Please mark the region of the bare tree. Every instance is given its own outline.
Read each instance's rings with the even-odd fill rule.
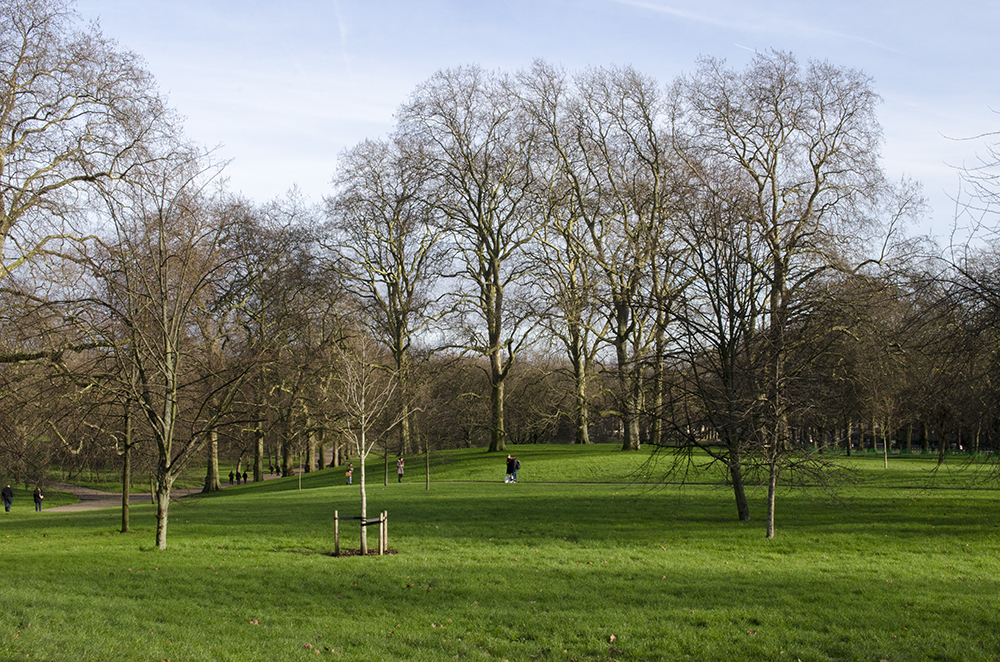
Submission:
[[[246,201],[236,201],[227,212],[230,218],[226,249],[232,260],[225,274],[229,296],[240,304],[235,310],[243,349],[257,361],[243,387],[240,405],[244,410],[242,416],[253,439],[253,480],[263,480],[265,445],[269,433],[280,451],[282,471],[292,473],[292,454],[298,435],[294,434],[296,420],[302,413],[312,385],[323,378],[327,368],[322,348],[330,333],[328,314],[335,308],[337,283],[321,272],[314,254],[313,211],[294,191],[287,197],[258,207]]]
[[[343,278],[345,284],[365,306],[373,323],[372,333],[384,343],[392,355],[401,398],[402,418],[399,427],[399,454],[412,454],[409,411],[412,407],[412,343],[427,330],[433,314],[429,307],[440,294],[433,291],[434,284],[444,268],[447,256],[442,239],[444,230],[434,217],[436,206],[430,185],[433,175],[420,146],[397,134],[387,141],[366,141],[347,151],[342,157],[335,183],[339,189],[337,195],[327,201],[332,232],[330,239],[334,253],[334,268]]]
[[[128,176],[131,170],[148,159],[147,145],[172,132],[172,120],[139,56],[119,49],[93,25],[81,30],[71,2],[64,0],[3,0],[0,4],[0,238],[0,280],[34,257],[59,251],[63,242],[82,239],[87,200],[84,190],[92,184]]]
[[[748,521],[751,516],[745,490],[746,456],[756,448],[760,414],[756,377],[762,370],[758,336],[767,281],[759,266],[766,259],[764,245],[752,231],[738,195],[728,197],[704,195],[700,201],[692,200],[686,211],[686,221],[678,235],[688,245],[684,255],[686,286],[677,303],[670,359],[676,368],[675,389],[666,418],[672,431],[666,437],[667,447],[699,448],[724,465],[734,493],[739,520]]]
[[[590,398],[589,389],[601,347],[600,339],[608,333],[609,327],[599,295],[602,272],[591,258],[586,209],[581,203],[588,199],[590,188],[584,157],[568,113],[574,89],[564,72],[538,60],[530,70],[519,74],[521,100],[530,118],[538,127],[539,146],[535,159],[540,185],[536,187],[540,200],[538,205],[543,221],[533,251],[538,277],[538,314],[548,333],[564,346],[572,373],[574,396],[574,438],[576,443],[590,443]]]
[[[656,82],[630,68],[594,69],[576,78],[577,92],[569,108],[571,139],[576,143],[574,153],[564,149],[561,157],[576,209],[586,228],[585,255],[603,275],[597,293],[611,304],[604,310],[607,320],[606,342],[614,349],[624,450],[638,450],[641,444],[640,419],[644,406],[644,374],[649,364],[650,342],[666,322],[668,295],[675,274],[662,258],[667,255],[676,194],[676,183],[670,135],[665,132],[667,116],[662,93]],[[651,301],[655,289],[658,302]]]
[[[723,200],[738,190],[741,199],[749,201],[748,219],[767,251],[759,265],[767,280],[766,327],[761,329],[769,357],[761,377],[759,395],[768,407],[761,425],[769,472],[768,538],[774,535],[774,500],[783,449],[789,448],[788,421],[790,330],[809,309],[802,298],[819,275],[838,266],[839,248],[847,243],[853,230],[874,221],[879,199],[888,189],[878,158],[881,130],[875,114],[879,98],[872,88],[871,79],[859,71],[834,66],[824,62],[809,62],[804,68],[788,53],[759,53],[743,71],[733,71],[719,60],[703,59],[696,73],[677,82],[674,130],[683,149],[679,152],[706,189]]]
[[[458,344],[487,358],[491,395],[491,432],[489,451],[505,451],[504,406],[504,384],[517,355],[529,341],[532,311],[524,302],[524,287],[530,287],[530,262],[524,258],[525,247],[533,240],[538,226],[533,221],[532,190],[535,183],[530,161],[536,144],[532,126],[520,111],[509,80],[503,76],[489,74],[476,67],[441,71],[419,87],[401,111],[401,132],[425,148],[429,166],[436,176],[438,210],[445,217],[458,258],[454,312],[457,322]]]
[[[247,369],[240,364],[221,373],[203,370],[215,339],[196,332],[220,326],[197,324],[204,314],[224,320],[227,310],[240,303],[218,297],[225,283],[221,276],[228,266],[223,248],[227,225],[211,214],[206,188],[211,182],[196,153],[180,148],[126,185],[106,191],[107,207],[115,237],[107,243],[108,257],[93,265],[108,294],[99,301],[124,330],[124,337],[116,341],[127,373],[136,375],[129,394],[149,426],[158,454],[155,490],[157,505],[156,546],[165,550],[171,488],[184,466],[202,447],[228,410]]]
[[[344,414],[343,434],[347,437],[358,460],[360,477],[359,484],[362,525],[361,554],[367,554],[367,528],[364,524],[367,518],[366,461],[372,451],[389,431],[400,420],[397,416],[390,420],[390,408],[393,402],[397,384],[393,370],[386,370],[385,358],[376,342],[365,333],[361,332],[337,342],[336,397],[339,401]]]

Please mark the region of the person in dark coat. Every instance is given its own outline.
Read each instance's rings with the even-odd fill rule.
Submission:
[[[2,498],[4,507],[6,512],[10,512],[12,504],[13,496],[13,491],[10,485],[8,483],[2,490]]]
[[[229,484],[233,486],[234,481],[234,477],[235,475],[232,469],[229,473]]]
[[[244,471],[242,475],[243,479],[243,483],[246,484],[248,483],[248,475],[247,471]]]
[[[42,502],[43,498],[42,491],[40,486],[36,486],[33,495],[35,506],[35,511],[39,513],[42,509]]]
[[[505,483],[513,482],[514,479],[512,475],[514,472],[514,459],[512,455],[508,454],[506,461],[506,466]]]

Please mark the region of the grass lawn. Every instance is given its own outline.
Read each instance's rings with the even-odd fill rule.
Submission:
[[[230,488],[217,495],[172,503],[166,552],[153,549],[154,522],[152,506],[132,506],[133,533],[121,535],[119,510],[35,514],[23,497],[10,514],[0,514],[0,660],[351,660],[953,660],[1000,659],[997,602],[1000,591],[1000,548],[993,485],[949,462],[935,475],[933,458],[892,458],[886,472],[880,456],[850,458],[856,480],[839,487],[836,500],[816,489],[780,494],[775,540],[764,539],[764,492],[752,493],[752,523],[737,523],[731,492],[711,472],[684,486],[651,487],[632,478],[656,473],[645,453],[627,454],[605,446],[583,448],[536,446],[513,449],[523,464],[518,485],[502,484],[503,457],[474,450],[435,454],[432,490],[425,491],[422,458],[408,458],[405,483],[382,486],[382,464],[369,464],[369,512],[389,511],[391,555],[333,558],[333,511],[356,516],[359,486],[346,486],[342,471],[330,470],[289,478]],[[342,521],[343,545],[357,546],[357,527]]]

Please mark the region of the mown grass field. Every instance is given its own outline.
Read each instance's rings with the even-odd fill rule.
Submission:
[[[892,458],[887,472],[880,457],[851,458],[854,479],[837,487],[836,499],[816,488],[781,493],[775,540],[764,539],[764,492],[752,492],[752,522],[737,523],[731,493],[712,472],[690,476],[687,486],[653,487],[637,479],[663,470],[644,463],[648,456],[602,446],[589,448],[535,446],[514,448],[523,465],[518,485],[502,484],[503,458],[477,450],[435,454],[430,491],[425,490],[422,457],[408,458],[405,483],[383,486],[380,461],[369,467],[369,512],[389,511],[391,555],[380,557],[333,557],[333,513],[358,514],[358,488],[333,469],[297,477],[227,489],[218,495],[172,503],[167,551],[153,549],[153,507],[132,507],[133,533],[119,534],[119,510],[35,514],[23,498],[13,513],[0,513],[0,660],[448,660],[988,660],[1000,658],[1000,544],[995,483],[951,460],[934,474],[932,458]],[[342,523],[343,545],[357,545],[358,533],[353,523]]]

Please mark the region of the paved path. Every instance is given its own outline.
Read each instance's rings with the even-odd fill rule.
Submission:
[[[45,485],[51,489],[70,493],[80,499],[78,503],[44,509],[44,512],[74,512],[121,507],[122,493],[112,493],[60,482],[50,482]],[[188,488],[176,488],[171,490],[171,499],[182,498],[202,493],[201,486]],[[150,493],[146,492],[134,492],[130,494],[129,503],[134,504],[151,503]],[[224,476],[220,475],[220,482],[224,490],[228,486],[228,473]],[[326,453],[325,465],[329,465],[332,461],[332,455],[333,451],[328,449]],[[264,481],[280,477],[264,472]]]
[[[44,509],[44,512],[72,512],[121,507],[122,499],[122,493],[111,493],[65,483],[52,482],[46,485],[51,489],[70,493],[81,500],[76,503]],[[193,488],[182,488],[171,490],[171,498],[181,498],[202,492],[201,486]],[[129,504],[151,503],[151,498],[148,492],[142,493],[130,493]]]

